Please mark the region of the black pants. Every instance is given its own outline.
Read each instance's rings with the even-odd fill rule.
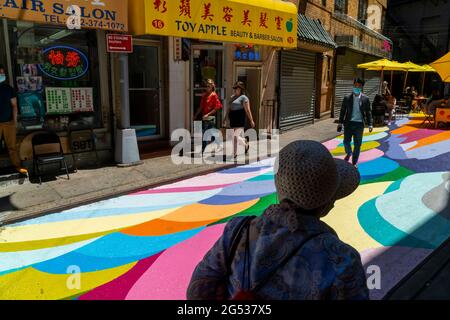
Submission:
[[[364,130],[364,124],[361,122],[354,122],[350,121],[344,128],[344,142],[345,150],[348,156],[353,155],[352,160],[353,164],[355,165],[358,163],[361,151],[361,147],[363,138]],[[354,150],[352,150],[352,139],[354,146]]]

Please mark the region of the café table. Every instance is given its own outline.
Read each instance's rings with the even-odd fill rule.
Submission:
[[[424,108],[424,104],[427,102],[428,98],[424,97],[418,97],[413,100],[417,102],[416,107],[415,109],[420,112],[423,112]]]

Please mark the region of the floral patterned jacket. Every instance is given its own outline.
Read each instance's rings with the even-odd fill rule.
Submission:
[[[243,218],[236,218],[229,222],[222,236],[195,269],[187,293],[188,300],[218,300],[229,299],[242,289],[247,289],[249,281],[252,289],[261,282],[266,282],[256,293],[261,299],[275,300],[365,300],[370,298],[366,283],[366,277],[359,253],[353,248],[340,240],[334,230],[316,217],[301,215],[287,205],[275,205],[268,208],[262,216],[254,219],[251,223],[250,232],[250,278],[245,280],[244,264],[246,235],[242,236],[234,257],[230,257],[231,268],[227,268],[226,263],[232,241]],[[303,241],[313,236],[285,265],[275,272],[283,258],[291,254]],[[232,274],[227,277],[227,270]]]

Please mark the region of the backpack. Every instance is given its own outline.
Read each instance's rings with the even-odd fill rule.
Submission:
[[[282,268],[310,241],[323,233],[314,234],[308,237],[298,246],[280,262],[280,264],[275,268],[261,281],[255,286],[251,288],[250,279],[250,224],[257,216],[247,216],[237,227],[237,232],[235,232],[229,253],[226,257],[227,278],[228,280],[232,273],[231,269],[231,265],[236,254],[237,248],[241,240],[244,233],[246,234],[244,269],[244,273],[242,276],[242,284],[245,284],[245,288],[242,288],[232,297],[229,300],[245,301],[250,300],[264,300],[258,293],[269,281],[275,275],[278,270]]]

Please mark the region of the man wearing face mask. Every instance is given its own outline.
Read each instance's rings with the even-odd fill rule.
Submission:
[[[345,97],[342,106],[340,114],[338,130],[340,133],[344,128],[344,143],[346,155],[345,160],[348,161],[352,158],[352,162],[355,167],[357,167],[360,155],[364,131],[365,127],[368,126],[369,132],[373,132],[373,120],[370,99],[362,93],[363,88],[365,83],[364,80],[357,78],[354,82],[353,94]],[[354,144],[354,150],[352,150],[352,139]]]
[[[27,170],[20,166],[20,161],[16,147],[16,128],[18,111],[17,98],[14,90],[6,81],[6,75],[5,68],[0,64],[0,137],[3,136],[5,140],[8,150],[11,162],[20,174],[27,174]]]

